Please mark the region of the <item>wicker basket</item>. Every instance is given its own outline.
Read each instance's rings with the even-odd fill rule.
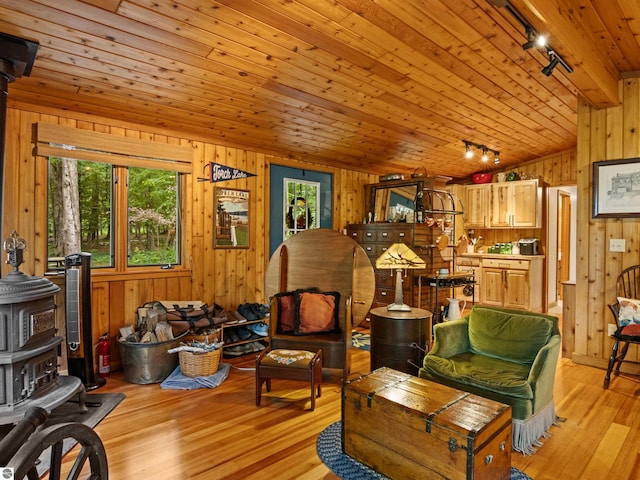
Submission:
[[[217,372],[219,364],[221,349],[217,349],[206,353],[195,353],[187,351],[179,351],[179,361],[182,374],[189,377],[194,377],[209,376]]]

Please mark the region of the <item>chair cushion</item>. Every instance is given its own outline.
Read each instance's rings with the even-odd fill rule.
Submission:
[[[450,358],[444,358],[426,354],[424,361],[424,369],[438,376],[451,379],[461,384],[470,386],[518,398],[533,399],[533,392],[531,386],[528,382],[529,368],[528,366],[511,362],[488,356],[466,352]]]
[[[620,340],[627,341],[638,341],[640,338],[640,324],[632,323],[618,328],[614,334],[614,337]]]
[[[313,352],[302,350],[297,350],[277,349],[269,352],[263,357],[260,366],[276,366],[296,368],[310,368],[310,364],[316,354]]]
[[[619,303],[618,318],[619,326],[623,327],[627,325],[634,324],[640,324],[640,300],[624,298],[625,297],[617,297],[618,303]]]
[[[553,323],[550,319],[531,313],[523,312],[522,314],[479,306],[474,306],[469,315],[469,337],[471,352],[525,365],[531,366],[539,350],[547,344],[552,334]]]

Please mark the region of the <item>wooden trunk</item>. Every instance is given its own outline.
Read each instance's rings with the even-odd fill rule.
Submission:
[[[388,368],[384,367],[346,383],[343,388],[343,449],[347,454],[377,471],[393,479],[468,479],[509,480],[511,467],[511,410],[510,406]]]

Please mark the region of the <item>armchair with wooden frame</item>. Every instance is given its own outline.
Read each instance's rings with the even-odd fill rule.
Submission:
[[[271,301],[270,335],[272,349],[292,349],[315,351],[322,348],[323,368],[341,369],[345,381],[350,370],[352,325],[357,325],[364,319],[373,301],[375,286],[375,279],[372,265],[362,247],[349,237],[329,229],[312,229],[298,233],[281,244],[272,255],[265,276],[265,292]],[[337,306],[337,327],[331,331],[316,333],[308,333],[299,331],[296,326],[293,331],[283,332],[279,310],[275,300],[278,294],[286,292],[299,292],[311,289],[315,292],[331,292],[336,300]]]
[[[640,345],[640,265],[625,268],[618,276],[616,283],[616,303],[608,305],[616,323],[616,330],[612,336],[614,340],[603,385],[603,389],[608,389],[613,371],[615,377],[619,375],[622,362],[630,360],[625,360],[630,344]],[[622,350],[618,349],[622,342]]]

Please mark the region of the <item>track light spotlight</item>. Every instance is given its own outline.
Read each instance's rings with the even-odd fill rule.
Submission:
[[[487,149],[483,147],[482,150],[482,157],[481,157],[483,162],[487,162],[489,157],[488,156]]]
[[[536,46],[539,48],[545,48],[547,45],[547,39],[546,35],[542,34],[538,34],[536,40]]]
[[[531,28],[527,27],[526,29],[526,33],[528,41],[521,46],[525,50],[529,49],[535,46],[537,46],[537,37],[535,31]]]
[[[548,65],[542,69],[542,73],[546,76],[550,76],[553,72],[554,68],[555,68],[559,61],[558,57],[552,52],[549,55],[550,61],[549,65]]]
[[[496,151],[494,151],[494,164],[496,165],[500,164],[500,152]]]
[[[470,147],[470,144],[466,142],[464,142],[465,144],[465,158],[469,159],[473,157],[473,152]]]

